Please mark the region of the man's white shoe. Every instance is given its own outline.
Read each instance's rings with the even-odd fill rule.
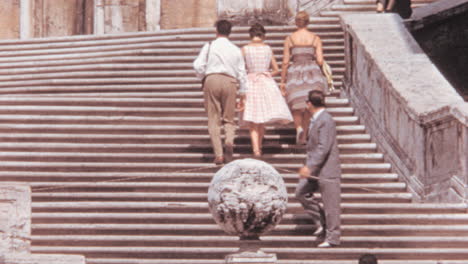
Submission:
[[[313,235],[317,236],[322,234],[324,230],[323,226],[320,224],[314,232]]]
[[[333,245],[328,242],[324,241],[326,242],[323,242],[316,247],[320,248],[329,248],[333,246]]]

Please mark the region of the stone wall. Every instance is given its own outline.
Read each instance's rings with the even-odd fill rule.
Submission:
[[[358,114],[394,169],[408,185],[409,190],[414,194],[415,200],[437,202],[462,201],[468,197],[468,106],[430,60],[407,30],[399,16],[392,14],[373,14],[365,15],[350,14],[341,16],[343,27],[345,31],[346,59],[345,90]]]
[[[44,37],[63,36],[87,34],[92,34],[92,13],[90,13],[93,9],[93,1],[89,0],[36,0],[31,2],[33,21],[33,37]]]
[[[1,19],[0,32],[0,39],[14,39],[20,37],[20,0],[2,0],[0,7],[0,15]]]
[[[212,27],[217,19],[216,0],[186,0],[182,1],[166,0],[161,0],[161,29],[191,28],[192,27]]]
[[[459,92],[463,96],[468,100],[468,73],[467,75],[468,62],[468,0],[442,0],[430,5],[415,10],[409,26],[415,38],[429,57],[434,62],[444,75]]]

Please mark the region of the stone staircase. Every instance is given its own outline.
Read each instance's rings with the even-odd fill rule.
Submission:
[[[156,33],[138,33],[98,36],[84,36],[0,42],[0,180],[29,182],[32,187],[32,253],[84,254],[90,264],[222,264],[225,255],[236,251],[239,246],[238,238],[227,235],[216,225],[208,211],[206,196],[211,177],[220,168],[213,165],[199,83],[194,77],[192,62],[202,45],[215,34],[211,29],[164,30]],[[287,214],[275,230],[262,237],[264,251],[277,253],[280,264],[352,264],[362,253],[374,253],[382,260],[378,263],[397,264],[401,263],[434,264],[439,260],[447,264],[468,263],[468,217],[466,204],[411,204],[411,196],[396,175],[355,115],[347,99],[337,92],[327,98],[327,104],[337,123],[339,145],[343,171],[342,197],[343,245],[337,248],[319,249],[309,221],[293,194],[297,178],[296,172],[305,157],[303,147],[294,145],[293,127],[268,127],[264,149],[266,161],[275,166],[284,177],[290,196]],[[335,12],[373,11],[373,1],[346,0],[344,4],[323,12],[323,16],[314,18],[311,27],[324,41],[326,59],[334,69],[336,86],[340,87],[344,68],[343,35]],[[268,27],[268,41],[280,61],[282,41],[293,27]],[[234,158],[250,157],[250,141],[246,129],[239,129]],[[247,28],[240,27],[233,30],[232,39],[239,45],[246,44]],[[431,2],[413,1],[417,5]]]

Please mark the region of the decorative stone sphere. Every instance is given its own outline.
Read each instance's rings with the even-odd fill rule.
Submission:
[[[238,236],[242,239],[257,239],[262,234],[271,230],[280,222],[287,206],[287,191],[283,180],[281,176],[272,166],[265,162],[254,159],[243,159],[241,160],[236,160],[226,165],[215,174],[211,182],[208,193],[208,201],[210,210],[216,222],[221,226],[223,230],[229,234]]]

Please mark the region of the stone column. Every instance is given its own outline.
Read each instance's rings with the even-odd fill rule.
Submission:
[[[160,30],[161,9],[161,0],[146,0],[146,8],[145,12],[146,18],[146,30],[149,31],[155,31]]]
[[[99,35],[104,34],[104,11],[103,0],[95,0],[94,7],[94,34],[95,34]]]
[[[32,23],[31,4],[31,0],[20,0],[20,38],[23,39],[27,39],[32,37]]]

